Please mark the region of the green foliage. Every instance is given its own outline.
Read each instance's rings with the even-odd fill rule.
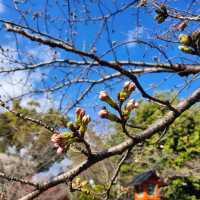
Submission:
[[[200,198],[199,189],[200,191],[200,181],[195,179],[190,178],[188,179],[178,179],[172,182],[169,187],[164,188],[165,197],[168,199],[173,199],[190,200],[199,200]]]
[[[164,196],[168,199],[182,199],[187,200],[200,199],[200,198],[197,194],[200,186],[199,177],[198,180],[191,177],[196,177],[197,179],[198,174],[194,173],[192,169],[188,168],[184,164],[199,163],[200,147],[200,107],[193,107],[192,109],[185,112],[166,130],[159,132],[139,146],[133,149],[134,155],[121,166],[121,183],[129,183],[135,175],[146,170],[153,169],[157,169],[165,179],[173,172],[181,173],[184,167],[184,173],[188,174],[189,178],[179,179],[170,184],[164,191]],[[149,102],[140,102],[140,107],[135,112],[129,122],[133,125],[139,125],[142,127],[147,127],[160,118],[166,113],[166,109]],[[113,126],[114,130],[113,133],[108,140],[109,145],[117,144],[121,142],[127,137],[120,131],[119,126]],[[166,100],[174,100],[175,105],[179,100],[174,98],[174,94],[170,95],[168,94],[158,94],[159,98]],[[130,129],[132,134],[137,134],[142,130],[134,129]],[[187,187],[182,185],[183,181],[187,182]],[[185,188],[189,187],[190,193]]]
[[[38,163],[39,168],[42,169],[41,165],[49,166],[53,161],[49,163],[49,159],[54,159],[51,153],[56,154],[51,147],[50,138],[52,133],[42,127],[30,122],[26,122],[22,119],[18,118],[10,112],[2,112],[0,115],[0,152],[4,153],[9,151],[10,147],[14,148],[17,151],[11,152],[19,155],[21,149],[25,149],[28,153],[30,158]],[[50,109],[44,113],[37,112],[37,108],[39,107],[39,103],[31,101],[31,106],[24,108],[20,106],[20,101],[16,100],[18,101],[14,101],[12,106],[13,110],[35,119],[41,120],[50,126],[55,125],[54,128],[63,128],[63,123],[67,120],[57,111]],[[45,153],[45,157],[41,154]]]
[[[101,195],[104,190],[105,192],[105,187],[102,185],[96,184],[93,182],[94,183],[89,183],[89,182],[85,180],[81,180],[81,178],[80,177],[76,177],[76,178],[72,183],[72,188],[77,190],[80,191],[77,198],[76,196],[75,199],[84,200],[99,200],[99,198]]]
[[[151,138],[133,149],[134,154],[128,158],[125,163],[121,166],[119,184],[126,185],[131,182],[134,176],[142,172],[153,168],[158,170],[165,179],[173,172],[181,173],[184,168],[184,173],[191,176],[175,180],[168,186],[163,188],[163,194],[166,199],[196,200],[200,199],[198,191],[200,190],[200,184],[199,179],[195,173],[187,167],[188,164],[193,166],[199,163],[200,147],[200,107],[193,107],[193,108],[185,112],[164,132],[162,131],[157,133]],[[29,152],[32,158],[38,160],[42,163],[46,163],[46,166],[42,166],[45,170],[51,163],[46,161],[46,157],[50,157],[54,154],[55,156],[55,151],[49,154],[45,153],[46,156],[39,157],[40,154],[44,155],[43,149],[49,145],[51,133],[44,129],[32,123],[26,123],[21,119],[16,118],[14,115],[8,112],[0,113],[0,151],[4,152],[8,151],[9,147],[16,147],[16,155],[22,148],[26,148]],[[146,128],[166,113],[166,109],[150,102],[140,102],[140,107],[132,112],[128,123],[132,125],[137,125],[142,128]],[[59,127],[61,128],[67,125],[67,120],[58,112],[52,109],[45,113],[38,113],[36,109],[39,105],[36,103],[32,102],[30,108],[22,108],[19,101],[13,101],[13,109],[31,117],[43,120],[49,125],[56,124],[55,128]],[[98,200],[98,194],[102,194],[106,188],[105,184],[96,184],[94,187],[86,183],[80,190],[75,198],[79,200]],[[121,129],[120,124],[113,123],[112,126],[113,133],[104,139],[107,146],[118,144],[125,140],[127,138]],[[173,100],[174,104],[177,104],[178,99],[174,99],[174,94],[170,95],[168,94],[158,94],[157,96],[164,100]],[[111,192],[111,199],[115,199],[118,189],[114,186]],[[136,128],[128,128],[131,134],[139,134],[141,130]],[[96,179],[102,179],[97,172],[94,176],[99,177]],[[71,135],[66,132],[65,136],[71,138]],[[94,133],[91,134],[94,140]],[[115,162],[114,157],[111,161]],[[50,149],[49,147],[45,149]]]

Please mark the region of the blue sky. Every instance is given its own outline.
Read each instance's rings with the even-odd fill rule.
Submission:
[[[102,33],[100,38],[96,39],[97,35],[101,30],[103,24],[99,21],[93,22],[81,22],[72,25],[74,37],[74,43],[77,48],[88,51],[94,42],[97,50],[97,54],[101,56],[110,48],[108,40],[117,44],[132,40],[141,39],[161,46],[173,63],[180,62],[188,63],[199,62],[198,56],[189,56],[179,51],[177,43],[170,43],[170,45],[160,40],[155,40],[155,33],[164,35],[172,25],[179,22],[175,20],[172,22],[169,20],[162,24],[157,24],[154,19],[155,12],[147,8],[139,9],[132,7],[125,12],[108,21],[110,39],[106,30]],[[18,9],[24,11],[28,10],[30,13],[25,14],[26,21],[17,11],[11,0],[0,0],[0,18],[26,25],[45,33],[45,32],[57,38],[65,40],[70,39],[70,26],[67,21],[68,13],[68,6],[65,4],[57,4],[52,0],[46,8],[47,12],[45,16],[42,12],[45,11],[45,1],[31,1],[18,0],[16,5]],[[83,69],[60,67],[56,66],[56,68],[50,67],[42,70],[40,69],[31,74],[24,72],[20,72],[8,75],[2,74],[1,83],[2,87],[1,91],[5,96],[16,96],[27,92],[33,88],[52,87],[56,81],[66,80],[67,72],[71,81],[79,76],[83,78],[96,79],[101,78],[102,75],[106,75],[115,72],[106,68],[94,67],[92,72]],[[16,36],[6,32],[3,28],[0,33],[1,39],[1,45],[12,50],[9,56],[14,56],[15,59],[34,63],[43,62],[52,59],[56,52],[57,59],[75,59],[82,60],[79,56],[57,49],[52,49],[43,45],[39,45],[20,36],[17,37],[18,42],[16,46]],[[147,74],[138,76],[144,88],[152,95],[156,92],[179,90],[183,87],[186,87],[181,93],[179,97],[184,97],[190,94],[196,88],[200,85],[200,81],[198,79],[187,87],[186,84],[192,77],[181,77],[166,73],[164,74]],[[158,51],[147,46],[136,43],[132,43],[121,48],[116,49],[116,56],[118,60],[131,60],[138,61],[155,62],[155,59],[159,59],[159,62],[168,62]],[[63,110],[67,104],[69,104],[76,99],[82,90],[89,86],[87,84],[81,84],[69,88],[65,88],[52,95],[48,94],[51,98],[47,100],[47,95],[34,95],[40,101],[44,109],[55,104],[58,106],[62,95],[64,93]],[[122,86],[124,81],[110,80],[107,85],[97,85],[82,103],[84,107],[88,108],[90,113],[94,116],[92,107],[96,107],[95,112],[102,105],[98,98],[98,92],[101,90],[109,89],[111,94],[115,97],[117,92]],[[123,4],[127,4],[132,1],[116,1],[118,5],[114,5],[112,1],[103,1],[99,8],[91,3],[86,4],[90,14],[94,17],[100,16],[103,12],[106,16],[110,11],[114,11]],[[76,12],[77,18],[82,18],[88,14],[84,10],[84,6],[75,1],[71,1],[70,13]],[[169,1],[171,6],[180,10],[187,10],[190,1]],[[184,32],[189,33],[197,28],[196,24],[191,23]],[[177,42],[177,38],[180,32],[169,33],[171,41]],[[102,58],[109,60],[113,60],[113,56],[111,52]],[[199,7],[193,6],[190,11],[197,12]],[[26,97],[24,100],[24,105],[29,101],[32,97]],[[50,17],[51,23],[45,21],[45,17]],[[39,20],[33,18],[33,15],[40,15]],[[19,48],[20,54],[15,53],[16,47]],[[3,67],[11,67],[10,63],[6,63]],[[137,91],[135,98],[140,98],[140,94]],[[28,75],[28,81],[24,78]],[[17,65],[12,65],[12,67],[21,66]],[[112,90],[110,86],[114,86]],[[13,82],[16,83],[13,87]]]

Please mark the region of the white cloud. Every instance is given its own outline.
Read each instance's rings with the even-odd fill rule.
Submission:
[[[9,98],[21,95],[27,92],[31,89],[31,84],[27,77],[27,72],[23,71],[19,71],[6,74],[4,73],[0,74],[0,91],[1,97],[5,100],[7,100]],[[17,59],[17,54],[15,48],[13,48],[13,45],[6,45],[2,47],[5,49],[0,55],[0,70],[6,70],[13,69],[20,66],[18,65],[20,64],[13,63],[12,64],[11,59],[13,60]]]
[[[5,75],[0,77],[0,90],[1,96],[5,99],[6,99],[14,97],[19,96],[31,90],[32,87],[30,82],[28,81],[27,76],[25,72],[19,72],[21,71]]]
[[[44,95],[40,95],[39,97],[24,97],[21,102],[21,106],[30,108],[32,106],[30,105],[29,104],[30,101],[35,101],[39,103],[39,107],[35,107],[35,108],[38,112],[42,112],[43,113],[48,111],[50,107],[51,108],[56,108],[54,109],[58,108],[58,103],[59,103],[58,101],[54,99],[49,97],[48,95],[48,97]]]
[[[3,100],[7,100],[11,98],[22,96],[22,95],[34,90],[34,88],[36,88],[38,84],[41,80],[41,74],[42,72],[39,68],[32,73],[30,74],[29,72],[25,71],[18,71],[10,73],[4,73],[0,74],[0,93],[1,97]],[[4,49],[8,49],[1,52],[0,53],[0,71],[3,70],[14,69],[17,67],[22,67],[20,64],[12,63],[13,60],[18,60],[18,55],[16,50],[14,46],[15,45],[11,43],[3,46]],[[42,62],[48,61],[53,59],[54,53],[50,48],[44,46],[37,48],[33,48],[28,51],[27,52],[27,57],[29,56],[39,63]],[[53,98],[49,99],[44,95],[39,95],[41,96],[33,97],[27,96],[23,97],[21,104],[24,106],[28,106],[28,102],[32,100],[36,100],[40,103],[40,107],[38,107],[38,111],[43,111],[43,112],[47,111],[50,107],[54,107],[55,108],[58,103]],[[44,72],[48,74],[48,70],[44,70],[46,71]]]
[[[2,2],[2,0],[0,0],[0,13],[6,12],[5,11],[5,7]]]
[[[65,170],[67,166],[71,165],[72,163],[73,162],[66,158],[60,161],[61,162],[56,162],[50,167],[48,171],[42,172],[39,173],[33,176],[32,179],[33,182],[40,182],[46,180],[48,180],[53,177],[57,176],[57,175]]]

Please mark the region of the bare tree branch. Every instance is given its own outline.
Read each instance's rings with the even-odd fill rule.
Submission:
[[[117,71],[131,79],[135,84],[138,89],[142,94],[143,97],[155,102],[156,102],[167,107],[171,110],[174,110],[173,105],[172,107],[168,101],[165,102],[154,97],[153,97],[147,93],[145,91],[139,82],[136,76],[133,74],[122,68],[120,64],[113,64],[108,61],[104,60],[103,60],[95,54],[94,53],[90,53],[83,51],[82,51],[71,46],[63,41],[61,42],[60,40],[44,37],[42,35],[31,33],[24,28],[20,27],[22,26],[17,26],[17,25],[13,23],[7,22],[5,24],[7,31],[9,31],[17,33],[34,41],[36,41],[49,46],[52,47],[56,47],[72,52],[81,56],[84,56],[90,58],[99,63],[99,65],[105,66],[109,68],[113,69]]]
[[[119,173],[121,167],[125,160],[127,159],[132,148],[130,148],[122,157],[120,161],[117,166],[117,168],[116,168],[114,173],[109,184],[108,188],[106,192],[106,195],[105,200],[108,200],[110,195],[110,192],[111,188],[115,181]]]
[[[117,60],[119,61],[107,61],[112,65],[116,65],[118,64],[122,66],[129,66],[142,67],[142,69],[138,68],[136,68],[128,70],[130,72],[134,74],[143,73],[154,73],[158,72],[159,73],[163,72],[176,73],[180,73],[195,74],[200,72],[200,65],[198,64],[188,64],[178,63],[176,64],[158,63],[138,62],[134,61],[123,61]],[[31,65],[26,63],[22,64],[26,66],[22,67],[17,67],[9,69],[4,69],[0,70],[0,74],[3,73],[9,73],[18,71],[31,70],[44,67],[49,67],[55,64],[60,64],[61,66],[59,67],[65,67],[65,64],[80,66],[89,66],[87,65],[94,66],[99,66],[99,62],[89,61],[81,61],[65,59],[62,59],[58,60],[54,60],[40,63]]]
[[[167,127],[174,122],[175,119],[179,116],[186,110],[196,103],[200,101],[200,88],[199,88],[193,92],[192,95],[185,100],[181,101],[176,107],[176,112],[174,111],[170,111],[163,117],[150,126],[145,130],[133,137],[133,139],[129,139],[122,143],[100,152],[95,153],[94,152],[90,158],[84,161],[80,164],[71,170],[61,175],[56,177],[51,181],[42,184],[39,191],[38,189],[21,198],[20,200],[28,200],[32,199],[36,197],[44,191],[61,183],[67,182],[72,179],[79,174],[87,169],[91,166],[96,163],[112,156],[117,155],[122,153],[127,149],[136,145],[144,141],[149,138],[157,132],[163,130]]]

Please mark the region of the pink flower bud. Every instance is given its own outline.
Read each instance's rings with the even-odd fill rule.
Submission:
[[[80,119],[81,117],[82,119],[85,114],[85,110],[82,109],[79,115],[80,115]]]
[[[84,115],[82,119],[82,121],[84,124],[88,124],[91,120],[89,116],[90,115]]]
[[[136,86],[135,85],[135,84],[131,82],[129,85],[128,90],[132,92],[133,91],[134,91]]]
[[[99,97],[102,101],[104,101],[110,105],[112,107],[116,109],[118,107],[116,103],[105,91],[101,91]]]
[[[55,143],[59,143],[63,138],[63,135],[58,133],[54,133],[51,137],[51,141]]]
[[[64,148],[60,146],[59,146],[57,150],[57,154],[62,154],[64,150]]]
[[[131,82],[130,81],[126,81],[124,84],[124,89],[128,89],[129,85]]]
[[[56,149],[57,147],[58,149],[59,145],[58,143],[54,143],[53,145]]]
[[[105,109],[103,109],[98,112],[100,113],[98,113],[101,118],[106,118],[108,115],[109,114],[107,110]]]
[[[80,107],[76,108],[76,111],[75,111],[77,115],[79,115],[82,109]]]
[[[103,91],[101,91],[99,95],[99,99],[100,99],[104,101],[108,98],[108,96],[107,92]]]
[[[126,106],[128,110],[132,110],[133,109],[135,105],[135,101],[132,99],[128,101],[127,106]]]
[[[128,101],[126,108],[130,111],[134,109],[134,108],[138,108],[139,104],[138,102],[134,102],[136,101],[132,99]]]
[[[139,103],[137,102],[135,102],[135,108],[138,108],[139,107]]]
[[[135,84],[132,82],[128,81],[124,83],[124,88],[125,90],[130,92],[134,91],[135,87]]]
[[[85,114],[85,110],[81,108],[77,108],[76,111],[77,118],[80,120],[81,118],[82,120],[82,118]]]

